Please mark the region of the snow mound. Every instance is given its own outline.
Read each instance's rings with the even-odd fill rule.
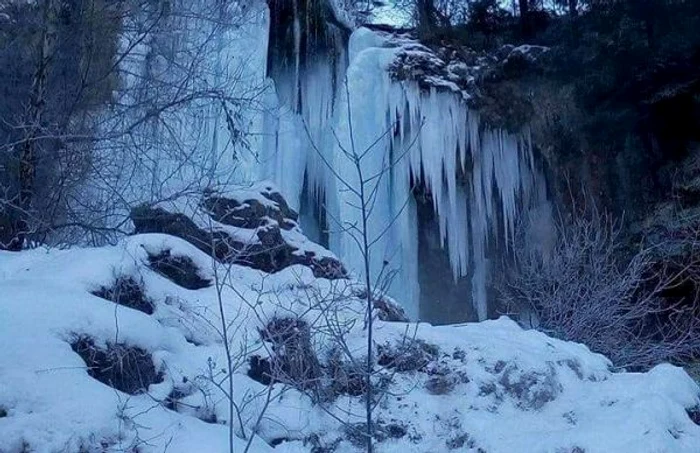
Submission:
[[[233,422],[235,451],[266,452],[363,452],[362,424],[364,383],[356,363],[362,363],[365,344],[363,289],[350,279],[331,280],[315,277],[309,267],[294,264],[272,274],[236,264],[220,262],[184,240],[161,234],[140,234],[109,247],[0,253],[0,452],[115,452],[228,452],[228,425]],[[376,307],[375,340],[377,364],[374,373],[377,452],[475,451],[492,452],[698,452],[700,431],[687,412],[700,405],[700,389],[681,369],[661,364],[647,373],[613,373],[608,360],[578,344],[559,341],[534,331],[525,331],[507,317],[482,323],[440,327],[383,321],[381,305],[398,310],[388,298]],[[188,288],[153,263],[167,251],[169,257],[180,257],[203,284]],[[123,281],[131,282],[128,294],[149,302],[150,311],[132,307],[113,296]],[[236,416],[229,415],[226,345],[231,349]],[[228,326],[227,345],[223,342],[222,325]],[[277,366],[285,372],[266,380]]]

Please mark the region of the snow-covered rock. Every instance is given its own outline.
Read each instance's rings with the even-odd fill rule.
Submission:
[[[163,203],[159,206],[142,205],[134,209],[131,214],[136,233],[161,233],[176,236],[186,240],[204,252],[211,254],[221,261],[245,265],[267,272],[275,272],[295,264],[306,265],[312,269],[316,277],[336,279],[346,277],[345,267],[331,253],[308,240],[301,232],[296,222],[298,217],[297,213],[289,207],[282,195],[267,182],[250,187],[240,188],[231,193],[208,192],[199,200],[188,200],[184,204],[181,199],[174,203]]]
[[[479,107],[483,82],[501,77],[518,68],[537,65],[540,59],[550,50],[546,46],[524,45],[519,46],[505,45],[493,52],[476,51],[467,47],[457,47],[449,45],[425,45],[407,33],[373,31],[383,37],[385,46],[397,48],[395,56],[388,69],[390,74],[395,81],[407,81],[416,82],[424,90],[435,89],[448,91],[459,95],[473,107]],[[356,34],[368,33],[360,29]]]
[[[244,451],[251,438],[250,452],[363,452],[364,381],[361,366],[366,346],[363,287],[350,279],[331,280],[315,277],[308,266],[292,265],[271,273],[217,260],[183,239],[161,234],[139,234],[110,247],[0,253],[0,452],[228,452],[228,370],[222,326],[226,326],[233,371],[235,451]],[[698,452],[700,433],[695,408],[700,407],[700,388],[679,368],[663,364],[646,373],[614,373],[608,360],[581,345],[552,339],[541,333],[524,330],[507,318],[480,323],[438,327],[383,321],[380,304],[375,312],[375,410],[377,452],[434,452],[457,451],[492,452]],[[196,275],[197,285],[180,286],[178,277],[153,259],[164,256]],[[117,297],[120,281],[132,281],[127,297]],[[128,304],[130,300],[148,301],[149,311]]]

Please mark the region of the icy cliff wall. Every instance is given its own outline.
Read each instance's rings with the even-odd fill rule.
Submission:
[[[402,296],[413,304],[406,309],[416,317],[418,313],[418,274],[421,270],[418,255],[416,207],[412,192],[420,183],[429,195],[438,219],[441,245],[449,256],[454,279],[471,276],[471,300],[479,319],[485,319],[488,313],[486,287],[488,276],[487,248],[493,240],[507,246],[513,236],[519,201],[521,207],[544,202],[543,188],[538,186],[539,173],[536,169],[527,131],[517,134],[491,129],[481,124],[478,112],[470,109],[462,92],[445,85],[421,86],[417,80],[398,80],[392,69],[400,55],[427,50],[410,42],[405,44],[386,41],[367,29],[360,29],[353,34],[350,44],[352,59],[347,74],[347,91],[341,95],[343,105],[340,109],[338,128],[341,143],[348,148],[351,138],[358,150],[371,149],[372,158],[363,161],[365,174],[387,173],[386,177],[376,179],[377,200],[374,214],[371,218],[370,235],[377,245],[374,269],[381,269],[386,260],[399,271]],[[338,202],[329,204],[336,209],[334,216],[347,224],[357,223],[358,211],[343,207],[353,205],[352,195],[341,191]],[[357,250],[345,234],[332,244],[351,264],[360,259]],[[334,164],[343,178],[353,180],[355,173],[341,152],[336,150]],[[468,305],[470,297],[464,294],[464,303]],[[445,283],[449,285],[449,276],[444,276]]]
[[[329,164],[334,144],[333,131],[336,121],[339,89],[344,80],[347,67],[347,46],[351,28],[340,16],[333,3],[323,0],[270,0],[269,5],[270,24],[267,74],[274,82],[274,89],[267,93],[263,151],[260,160],[262,178],[273,180],[286,196],[293,208],[305,212],[300,220],[306,234],[318,242],[327,243],[324,201],[326,194],[333,186]]]
[[[152,2],[123,19],[121,36],[115,59],[118,63],[119,87],[114,94],[115,101],[103,112],[98,124],[102,138],[96,143],[94,169],[90,179],[77,197],[76,211],[91,205],[87,215],[102,212],[108,226],[121,221],[130,206],[144,202],[154,202],[211,186],[247,180],[256,170],[256,155],[261,145],[262,118],[260,100],[269,82],[265,79],[269,17],[267,6],[261,1],[224,3],[213,0],[175,0],[168,2]]]
[[[372,269],[375,274],[394,274],[390,292],[405,300],[407,312],[416,319],[421,305],[435,302],[420,296],[419,276],[422,271],[419,254],[417,209],[414,193],[419,186],[429,197],[439,225],[440,244],[448,256],[452,274],[442,276],[446,284],[468,277],[471,294],[463,294],[461,304],[474,306],[478,320],[488,316],[487,290],[489,259],[495,249],[504,252],[513,236],[518,212],[546,204],[545,185],[535,163],[527,129],[515,134],[489,128],[481,123],[478,112],[468,107],[468,92],[447,78],[411,77],[417,70],[408,67],[410,61],[427,60],[429,66],[444,65],[431,51],[409,38],[358,28],[348,41],[348,69],[342,74],[345,54],[334,39],[287,60],[294,70],[270,75],[276,78],[280,104],[275,143],[268,153],[274,168],[268,173],[299,206],[304,199],[313,201],[305,208],[319,210],[325,208],[326,216],[312,216],[319,229],[329,231],[329,246],[344,259],[350,268],[359,271],[363,256],[351,231],[362,222],[356,194],[343,186],[359,187],[358,172],[347,150],[363,155],[361,168],[365,178],[371,178],[368,188],[373,197],[368,228],[372,250]],[[307,59],[306,67],[299,68],[301,57]],[[295,38],[295,53],[300,51],[299,39]],[[335,51],[328,50],[328,42],[333,42]],[[405,72],[396,66],[406,63]],[[293,37],[299,33],[295,24]]]

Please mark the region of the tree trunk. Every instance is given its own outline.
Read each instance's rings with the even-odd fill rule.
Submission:
[[[51,22],[53,15],[53,5],[51,0],[45,0],[42,13],[43,26],[37,48],[37,62],[24,121],[25,134],[18,150],[19,167],[18,172],[18,193],[13,207],[15,211],[13,217],[12,236],[6,249],[16,251],[23,248],[31,228],[30,218],[32,214],[33,197],[35,188],[36,164],[36,155],[46,103],[46,86],[49,69],[51,62],[51,52],[53,37],[53,27]]]
[[[529,0],[518,0],[520,19],[521,30],[524,37],[528,38],[531,34],[530,19],[530,15]]]
[[[435,33],[437,27],[436,12],[433,0],[417,0],[416,7],[417,19],[418,25],[417,23],[418,32],[421,38],[428,39]]]
[[[568,5],[569,3],[569,13],[572,18],[577,17],[578,15],[578,0],[569,0]]]

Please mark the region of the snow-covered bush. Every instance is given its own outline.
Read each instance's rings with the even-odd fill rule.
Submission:
[[[501,286],[500,292],[508,309],[518,313],[525,324],[562,339],[584,343],[594,351],[605,354],[620,368],[645,369],[664,361],[693,357],[700,353],[700,321],[692,314],[694,307],[663,298],[666,291],[688,277],[664,262],[655,249],[648,248],[630,253],[621,239],[620,225],[609,215],[593,207],[567,221],[559,221],[556,241],[551,249],[544,251],[528,244],[524,232],[516,242],[516,262]]]
[[[191,258],[184,256],[172,255],[170,250],[164,250],[156,255],[149,255],[149,262],[152,269],[177,284],[187,289],[194,290],[205,288],[211,285],[211,281],[202,277],[200,271]]]
[[[120,276],[116,278],[111,286],[103,286],[92,292],[96,296],[123,306],[137,310],[149,315],[153,314],[154,308],[153,301],[149,300],[145,294],[141,284],[130,276]]]

